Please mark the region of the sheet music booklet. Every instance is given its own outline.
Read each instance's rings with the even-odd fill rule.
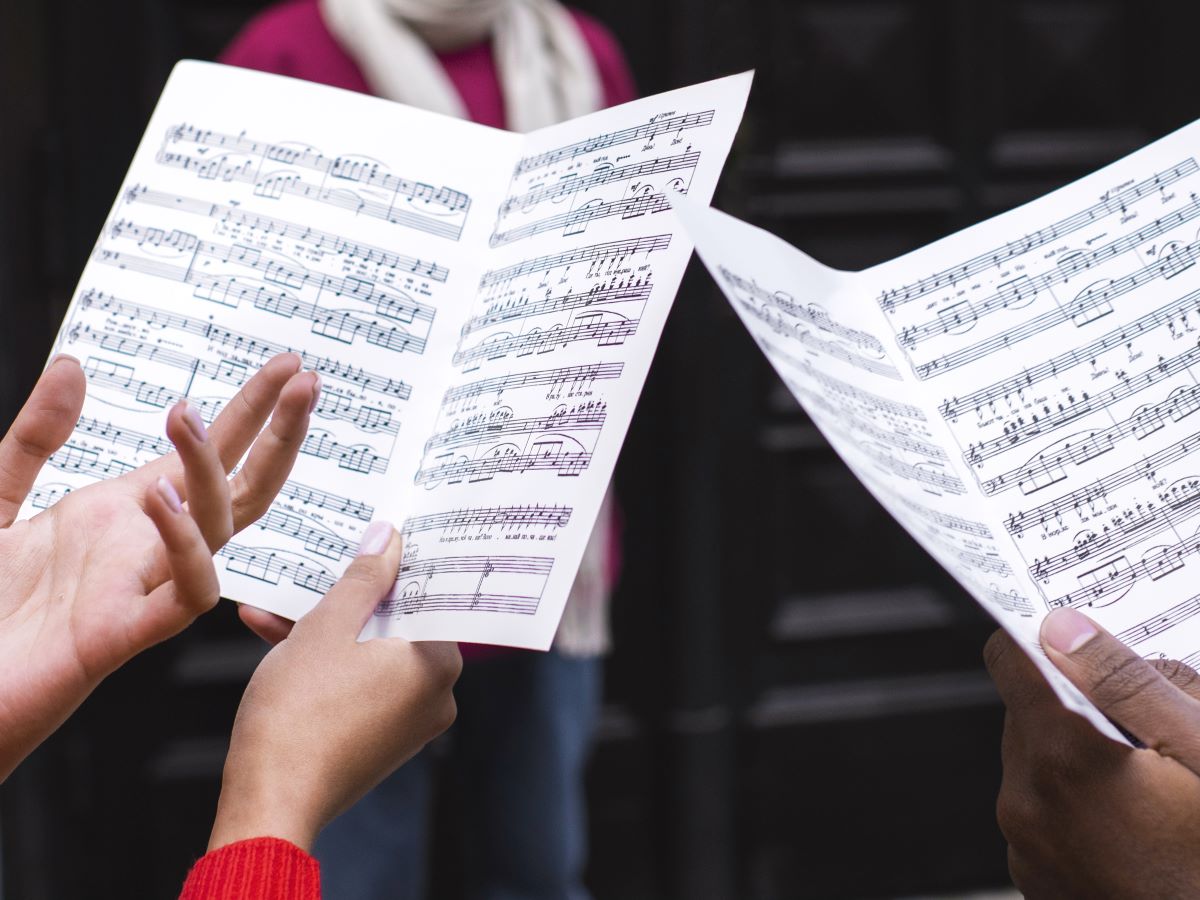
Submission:
[[[74,296],[54,349],[79,357],[89,378],[89,397],[75,434],[47,465],[24,512],[28,516],[84,484],[123,473],[171,449],[162,434],[166,409],[186,396],[208,420],[271,355],[294,350],[323,380],[323,393],[292,477],[267,515],[217,555],[224,595],[294,619],[328,591],[353,556],[363,529],[373,520],[390,519],[404,531],[406,552],[397,585],[363,633],[548,648],[554,636],[661,332],[692,250],[668,199],[684,193],[709,203],[744,111],[752,77],[746,74],[649,98],[526,135],[503,132],[346,91],[214,64],[183,62],[172,73]]]

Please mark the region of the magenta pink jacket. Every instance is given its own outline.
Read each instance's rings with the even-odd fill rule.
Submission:
[[[321,18],[317,0],[290,0],[269,8],[250,22],[221,56],[221,62],[366,93],[372,93],[356,63],[338,44]],[[473,121],[498,128],[505,127],[504,103],[491,43],[487,42],[438,56],[459,92]],[[602,80],[605,102],[609,107],[632,100],[636,95],[633,80],[622,52],[612,34],[596,20],[576,11],[571,11],[594,56]]]

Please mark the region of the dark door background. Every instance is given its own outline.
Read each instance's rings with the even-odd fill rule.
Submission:
[[[627,569],[616,607],[617,651],[609,667],[607,711],[590,776],[594,886],[599,898],[867,898],[995,886],[1005,882],[1004,846],[993,821],[1001,711],[978,661],[988,622],[855,482],[775,379],[705,276],[693,271],[681,293],[624,454],[618,480],[626,517]],[[878,262],[1037,195],[1195,118],[1190,72],[1200,7],[1160,0],[970,2],[960,0],[579,0],[618,32],[646,93],[755,66],[755,96],[717,204],[780,233],[829,264],[852,268]],[[170,65],[182,56],[211,57],[262,4],[253,0],[4,0],[0,15],[0,423],[7,423],[35,376]],[[106,683],[69,724],[21,769],[0,794],[5,898],[25,900],[173,897],[188,864],[204,850],[228,730],[241,688],[262,651],[223,607],[181,638],[140,658]],[[457,888],[455,853],[445,841],[435,863],[435,897],[454,898]],[[439,798],[437,829],[455,834],[453,798]]]

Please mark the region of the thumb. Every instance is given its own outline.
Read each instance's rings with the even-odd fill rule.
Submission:
[[[356,639],[378,604],[384,599],[395,583],[400,567],[402,552],[401,536],[390,523],[380,521],[372,524],[364,533],[357,556],[334,587],[300,622],[307,628],[315,628],[322,633],[338,632]]]
[[[1139,656],[1091,620],[1074,609],[1064,608],[1053,612],[1041,623],[1042,648],[1058,669],[1106,715],[1136,737],[1149,748],[1165,756],[1174,758],[1200,774],[1200,703],[1165,678],[1156,667]]]

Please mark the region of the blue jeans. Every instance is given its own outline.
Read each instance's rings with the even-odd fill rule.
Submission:
[[[459,713],[452,731],[447,774],[458,781],[465,808],[459,811],[467,900],[588,900],[582,879],[586,858],[587,838],[583,770],[600,707],[602,662],[522,651],[468,664],[455,691]],[[422,900],[424,893],[432,761],[422,752],[326,829],[316,844],[324,896],[336,900]]]

